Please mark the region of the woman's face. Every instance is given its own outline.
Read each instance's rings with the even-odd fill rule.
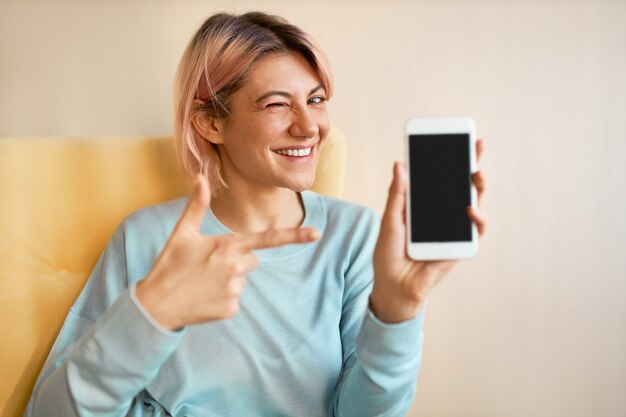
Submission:
[[[257,62],[250,70],[242,87],[231,96],[231,115],[222,127],[218,140],[222,142],[219,148],[225,182],[230,185],[242,181],[256,187],[267,188],[283,187],[296,191],[302,191],[310,187],[315,179],[320,143],[327,136],[329,124],[325,101],[328,96],[316,72],[300,54],[293,53],[270,55]]]

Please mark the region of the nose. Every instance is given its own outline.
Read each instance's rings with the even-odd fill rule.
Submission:
[[[303,139],[308,138],[313,138],[317,136],[319,132],[319,126],[311,110],[306,106],[302,107],[293,112],[293,117],[289,132],[293,136]]]

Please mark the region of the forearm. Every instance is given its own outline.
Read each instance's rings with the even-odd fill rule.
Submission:
[[[88,332],[81,337],[62,360],[62,364],[51,373],[41,385],[26,413],[26,417],[53,416],[100,416],[114,417],[126,415],[134,397],[155,377],[161,366],[176,348],[182,335],[176,332],[168,332],[158,328],[141,310],[141,306],[133,300],[129,288],[119,298],[93,326]],[[46,366],[55,366],[54,362]]]
[[[414,399],[416,378],[421,362],[423,337],[422,330],[424,315],[423,308],[416,318],[400,323],[389,325],[377,319],[368,310],[356,343],[356,351],[347,365],[339,387],[334,406],[334,417],[357,416],[361,417],[372,416],[405,416]]]

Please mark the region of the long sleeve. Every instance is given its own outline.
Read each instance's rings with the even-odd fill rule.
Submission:
[[[128,287],[123,224],[115,233],[96,265],[85,288],[70,311],[66,320],[40,375],[25,413],[25,417],[126,416],[133,407],[133,416],[153,415],[142,412],[153,408],[146,408],[143,402],[135,407],[140,391],[154,378],[162,364],[168,359],[179,343],[185,331],[171,332],[163,329],[148,316],[134,296],[134,284]]]
[[[421,363],[423,336],[422,329],[424,317],[424,310],[414,318],[405,322],[391,325],[380,322],[368,309],[355,344],[355,350],[348,355],[338,389],[334,413],[336,417],[359,416],[405,416],[412,404],[415,395],[416,379]]]
[[[373,274],[372,256],[379,223],[378,215],[366,208],[304,192],[302,196],[306,209],[305,226],[322,230],[322,238],[316,242],[258,250],[259,267],[247,275],[247,286],[240,299],[241,311],[232,318],[187,327],[183,332],[169,332],[155,324],[133,296],[134,285],[147,275],[185,207],[186,198],[143,209],[130,216],[115,233],[99,260],[83,291],[72,308],[38,380],[25,417],[56,416],[166,417],[175,416],[332,416],[337,417],[404,416],[414,398],[416,376],[421,357],[423,311],[413,320],[393,325],[382,324],[367,309]],[[207,236],[230,232],[208,211],[200,231]]]
[[[360,247],[355,248],[350,265],[345,277],[346,285],[340,328],[343,348],[343,367],[333,403],[332,417],[364,417],[371,416],[404,417],[411,406],[415,396],[416,380],[421,364],[423,336],[424,307],[415,318],[396,324],[386,324],[377,319],[368,308],[369,295],[371,291],[373,273],[372,256],[377,234],[370,229],[368,236]]]

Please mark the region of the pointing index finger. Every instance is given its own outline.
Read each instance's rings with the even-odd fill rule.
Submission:
[[[237,240],[240,247],[246,251],[275,247],[291,244],[305,243],[317,240],[320,236],[320,232],[314,228],[305,228],[273,230],[269,230],[265,232],[239,235]]]

